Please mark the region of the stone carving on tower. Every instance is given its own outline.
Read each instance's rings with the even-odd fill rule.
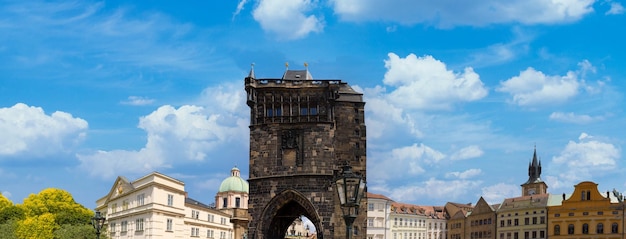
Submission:
[[[249,184],[250,188],[248,209],[251,219],[248,232],[249,238],[258,239],[282,239],[294,221],[302,216],[308,218],[315,227],[317,239],[343,238],[346,229],[333,180],[345,164],[351,165],[356,173],[366,177],[366,142],[363,94],[355,91],[351,86],[340,80],[330,79],[324,80],[314,79],[305,64],[305,70],[286,70],[281,78],[257,79],[253,67],[245,80],[247,103],[250,109],[250,141]],[[366,207],[362,206],[355,225],[358,231],[366,232]],[[365,233],[361,233],[353,238],[365,238]]]

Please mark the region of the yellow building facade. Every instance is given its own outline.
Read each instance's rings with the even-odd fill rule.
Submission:
[[[624,202],[610,192],[602,193],[598,191],[597,184],[589,181],[585,181],[575,185],[574,192],[570,195],[562,194],[562,204],[548,207],[548,237],[551,239],[613,239],[624,238]]]

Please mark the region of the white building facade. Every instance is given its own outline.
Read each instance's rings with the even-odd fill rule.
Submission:
[[[121,176],[117,178],[109,193],[96,202],[96,210],[105,214],[108,237],[112,239],[194,238],[233,239],[233,225],[230,221],[231,215],[187,197],[183,182],[157,172],[154,172],[132,182]]]
[[[388,219],[391,211],[391,205],[393,201],[387,197],[383,195],[371,193],[367,192],[367,204],[368,208],[367,213],[367,239],[391,239],[390,224]]]

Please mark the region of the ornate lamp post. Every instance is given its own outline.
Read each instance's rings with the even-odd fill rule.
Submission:
[[[354,173],[350,165],[345,165],[342,169],[342,173],[335,181],[344,219],[346,224],[346,238],[351,239],[352,235],[352,226],[354,221],[358,215],[360,203],[364,193],[366,184],[362,176]]]
[[[96,210],[95,215],[91,220],[91,222],[93,226],[96,230],[96,234],[97,238],[98,239],[100,238],[101,230],[103,227],[106,219],[104,216],[103,218],[101,214],[98,210],[97,212]]]

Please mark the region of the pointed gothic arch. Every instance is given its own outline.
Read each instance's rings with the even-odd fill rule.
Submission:
[[[285,238],[285,234],[289,227],[295,219],[302,215],[306,217],[312,222],[316,229],[317,233],[319,239],[323,239],[323,228],[320,216],[319,216],[315,207],[304,195],[294,190],[286,190],[272,198],[263,211],[256,234],[259,235],[264,235],[264,238],[274,239]]]

